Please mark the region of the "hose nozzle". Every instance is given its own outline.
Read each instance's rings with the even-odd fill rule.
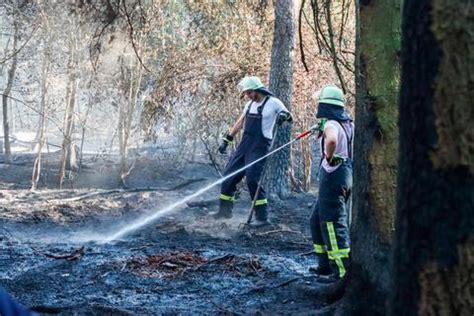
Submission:
[[[316,124],[312,126],[309,128],[309,131],[312,133],[314,133],[320,130],[320,124]]]

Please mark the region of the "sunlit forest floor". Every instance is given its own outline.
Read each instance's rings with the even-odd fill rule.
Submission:
[[[112,243],[102,243],[103,238],[143,216],[152,214],[219,178],[210,166],[200,163],[190,163],[183,168],[161,168],[156,161],[140,159],[129,177],[129,191],[118,190],[114,161],[100,162],[86,158],[81,174],[66,182],[63,190],[53,189],[56,176],[52,168],[57,162],[54,156],[47,157],[43,179],[37,192],[29,191],[33,156],[24,155],[17,158],[12,166],[0,162],[0,285],[5,288],[22,303],[44,314],[80,315],[177,314],[276,314],[326,314],[328,310],[317,296],[321,289],[314,281],[308,269],[314,262],[311,246],[308,224],[314,193],[295,193],[288,199],[271,205],[270,214],[272,225],[257,229],[245,225],[250,204],[248,194],[243,187],[232,220],[214,221],[207,213],[217,209],[218,186],[152,223]]]

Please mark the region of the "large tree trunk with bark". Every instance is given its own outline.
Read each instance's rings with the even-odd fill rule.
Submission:
[[[351,307],[356,314],[367,315],[383,315],[385,311],[385,302],[389,288],[390,273],[387,268],[391,260],[390,254],[392,245],[396,202],[396,180],[398,152],[398,131],[397,127],[398,113],[399,78],[399,64],[398,57],[400,41],[400,0],[379,0],[377,1],[359,1],[357,8],[356,81],[356,130],[354,146],[354,203],[351,233],[352,242],[351,249],[352,259],[351,280],[347,293]]]
[[[472,1],[436,0],[405,1],[403,16],[402,83],[400,105],[400,165],[398,190],[397,225],[393,293],[393,297],[389,305],[392,315],[474,315],[474,131],[473,127],[474,113],[474,9]]]
[[[12,59],[12,63],[8,73],[7,85],[3,93],[2,98],[3,121],[4,141],[4,147],[5,161],[10,163],[11,159],[10,132],[9,122],[8,107],[9,97],[12,89],[17,66],[18,59],[17,55],[18,29],[18,22],[15,21],[14,24],[13,47],[12,51],[13,53]]]
[[[290,111],[293,88],[293,54],[295,42],[295,12],[294,1],[280,0],[273,1],[275,15],[274,36],[272,50],[270,80],[269,87]],[[268,159],[265,184],[269,197],[274,198],[283,198],[289,196],[289,183],[288,170],[290,154],[290,148],[285,148]],[[290,136],[291,126],[285,125],[278,128],[276,134],[273,148],[277,148],[290,140]]]

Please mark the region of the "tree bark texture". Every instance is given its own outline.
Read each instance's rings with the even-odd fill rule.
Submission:
[[[3,93],[2,98],[3,121],[4,141],[4,147],[5,161],[10,163],[11,159],[10,132],[9,120],[8,109],[8,99],[10,95],[14,80],[18,59],[17,54],[18,30],[18,23],[14,21],[13,49],[11,50],[14,52],[12,58],[12,63],[8,73],[7,85]]]
[[[281,0],[273,0],[275,16],[274,34],[272,50],[270,80],[269,88],[283,103],[290,111],[291,105],[293,87],[293,55],[295,43],[295,9],[293,1]],[[269,158],[267,162],[265,187],[270,198],[283,198],[289,196],[289,187],[288,170],[290,154],[290,147],[280,151]],[[273,149],[287,143],[290,139],[290,135],[291,127],[286,125],[277,128]]]
[[[351,249],[352,258],[351,281],[347,296],[357,314],[376,315],[383,315],[385,311],[385,302],[389,287],[390,275],[387,268],[391,260],[390,253],[392,243],[396,203],[396,173],[398,153],[398,131],[397,127],[398,113],[399,78],[399,63],[398,56],[400,44],[400,0],[379,0],[377,1],[358,1],[356,8],[357,19],[356,66],[356,124],[354,146],[354,166],[353,219],[351,231],[352,244]]]
[[[472,1],[436,0],[405,1],[403,13],[402,86],[400,104],[400,165],[397,202],[397,229],[394,262],[393,296],[389,304],[391,315],[474,315],[474,132],[472,123],[474,119],[474,9]]]

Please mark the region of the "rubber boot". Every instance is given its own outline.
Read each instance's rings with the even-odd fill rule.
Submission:
[[[255,206],[255,220],[250,223],[251,226],[255,227],[259,227],[271,224],[268,219],[267,204],[262,204],[264,205]]]
[[[341,258],[341,263],[344,268],[344,273],[341,273],[341,267],[338,267],[336,263],[332,259],[330,262],[331,273],[328,275],[320,275],[318,276],[316,281],[320,283],[331,283],[336,282],[340,280],[342,280],[347,276],[347,272],[349,268],[349,258],[343,258],[342,260]]]
[[[309,271],[314,273],[318,275],[318,276],[327,275],[325,276],[332,274],[332,273],[327,255],[327,253],[318,253],[316,254],[317,260],[317,265],[309,268]]]
[[[233,202],[230,201],[220,200],[219,211],[211,214],[211,216],[215,219],[227,219],[232,218],[232,216]]]

